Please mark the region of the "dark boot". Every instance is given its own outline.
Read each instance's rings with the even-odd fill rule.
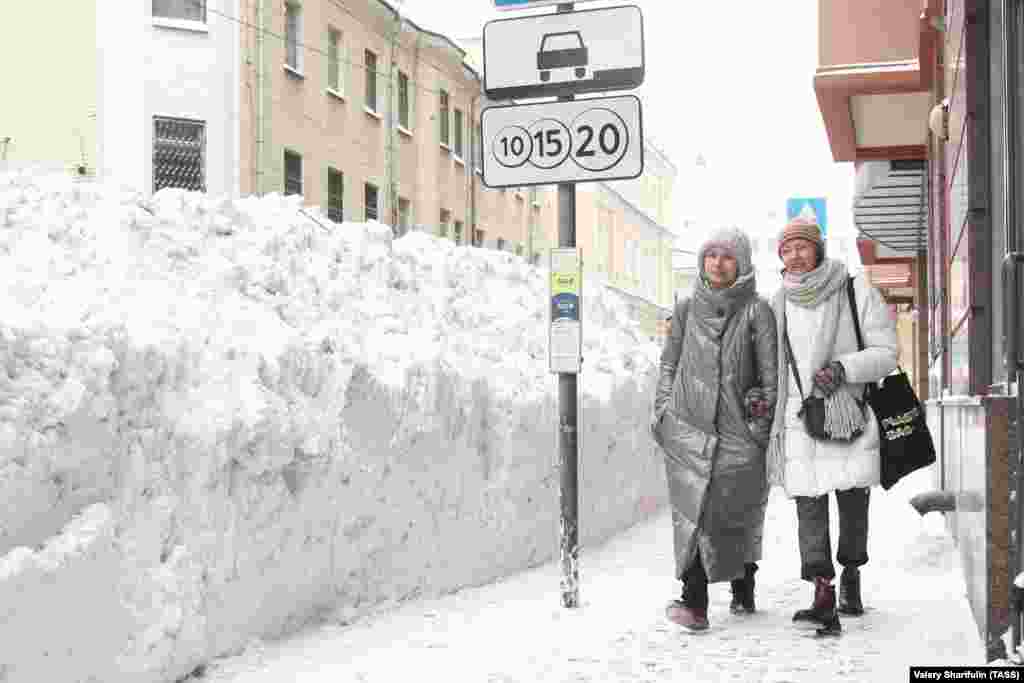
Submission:
[[[672,601],[666,608],[666,616],[670,620],[693,632],[706,630],[710,627],[707,617],[708,595],[708,587],[706,575],[698,562],[687,574],[683,587],[682,595],[680,600]]]
[[[800,628],[814,628],[819,635],[835,635],[841,631],[841,626],[836,609],[836,600],[835,587],[831,584],[831,579],[824,577],[814,577],[815,590],[814,599],[811,608],[799,610],[793,615],[793,623]]]
[[[708,629],[709,625],[706,608],[695,608],[687,607],[682,601],[674,600],[666,608],[666,617],[672,621],[692,632],[704,631]]]
[[[755,586],[755,581],[754,574],[757,569],[756,564],[747,564],[745,567],[745,576],[740,579],[731,580],[732,599],[730,605],[730,611],[734,614],[751,614],[755,612],[754,590]]]
[[[838,612],[845,615],[858,616],[862,615],[864,611],[861,596],[861,585],[859,568],[852,566],[843,568],[840,583]]]

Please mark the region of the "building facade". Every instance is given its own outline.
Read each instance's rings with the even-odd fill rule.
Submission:
[[[31,76],[31,82],[9,84],[11,90],[26,93],[25,106],[4,106],[0,112],[0,139],[9,139],[2,151],[7,164],[29,164],[65,168],[81,176],[103,175],[150,192],[165,187],[181,187],[218,194],[239,194],[239,92],[229,85],[238,82],[237,58],[239,42],[237,0],[212,0],[198,4],[183,0],[154,0],[124,5],[92,1],[69,5],[69,15],[54,23],[41,5],[17,5],[5,9],[5,26],[14,27],[0,43],[0,53],[10,65],[36,50],[39,34],[52,35],[60,51],[41,59],[39,69],[14,71]],[[62,83],[58,89],[46,84]]]
[[[819,0],[819,63],[814,85],[834,159],[858,165],[854,220],[864,237],[858,247],[873,279],[892,303],[912,308],[917,391],[926,401],[928,419],[940,458],[934,472],[937,487],[954,495],[957,507],[946,519],[959,547],[970,603],[981,635],[992,657],[1005,655],[1000,637],[1009,625],[1019,643],[1021,614],[1013,579],[1021,572],[1020,443],[1019,361],[1007,343],[1018,339],[1022,290],[1012,291],[1014,268],[1024,247],[1024,231],[1017,224],[1024,206],[1019,132],[1024,103],[1020,77],[1024,12],[1020,0],[928,0],[874,1],[861,3]]]

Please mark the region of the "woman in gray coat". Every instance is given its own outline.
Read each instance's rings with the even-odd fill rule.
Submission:
[[[666,458],[668,485],[673,518],[676,577],[683,582],[682,598],[667,605],[666,617],[692,631],[707,629],[708,583],[732,580],[732,610],[737,613],[754,612],[754,573],[760,556],[768,488],[765,456],[777,392],[777,345],[775,317],[769,304],[756,294],[749,239],[740,230],[728,229],[716,232],[698,251],[699,279],[692,297],[677,303],[662,355],[652,428]]]

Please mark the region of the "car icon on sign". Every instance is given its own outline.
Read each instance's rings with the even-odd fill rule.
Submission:
[[[576,79],[581,79],[586,76],[588,59],[588,50],[584,45],[579,31],[546,33],[542,38],[540,48],[537,54],[537,64],[541,81],[549,82],[552,70],[573,68]]]

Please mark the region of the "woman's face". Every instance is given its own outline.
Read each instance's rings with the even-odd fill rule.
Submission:
[[[705,252],[704,261],[704,273],[711,287],[715,289],[729,288],[736,280],[738,267],[735,257],[726,249],[719,247],[711,247]]]
[[[786,241],[779,252],[786,271],[795,274],[800,274],[809,272],[817,266],[817,248],[814,242],[800,238],[796,238]]]

